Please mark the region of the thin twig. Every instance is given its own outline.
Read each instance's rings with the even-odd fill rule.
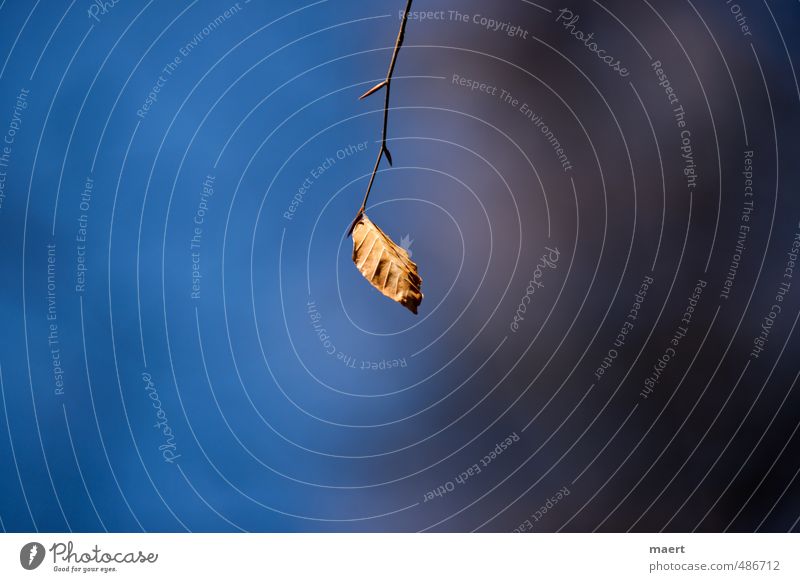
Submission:
[[[374,87],[361,96],[362,99],[376,92],[381,89],[385,89],[385,95],[382,138],[381,147],[367,187],[363,202],[348,232],[349,237],[353,229],[365,210],[368,198],[370,194],[381,161],[384,155],[391,166],[392,164],[392,157],[387,145],[387,135],[390,95],[392,78],[398,55],[404,39],[408,15],[410,11],[413,0],[408,0],[405,8],[388,71],[385,80]]]

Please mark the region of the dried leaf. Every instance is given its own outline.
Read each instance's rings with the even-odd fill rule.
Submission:
[[[415,314],[423,296],[420,290],[422,281],[417,270],[417,266],[409,257],[408,253],[394,242],[363,213],[358,217],[352,232],[353,240],[353,261],[364,277],[377,289],[386,296],[406,307]]]
[[[379,83],[360,96],[359,99],[362,100],[371,95],[382,88],[388,84],[388,83],[385,79]]]

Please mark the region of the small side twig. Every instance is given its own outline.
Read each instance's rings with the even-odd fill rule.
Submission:
[[[392,157],[387,145],[387,134],[391,85],[393,73],[404,38],[408,15],[410,11],[413,0],[408,0],[405,9],[386,78],[363,94],[359,99],[363,99],[382,89],[385,89],[385,95],[382,138],[381,145],[373,171],[370,178],[362,204],[355,218],[348,231],[347,236],[349,237],[353,229],[365,210],[367,202],[381,162],[385,154],[388,164],[392,165]]]

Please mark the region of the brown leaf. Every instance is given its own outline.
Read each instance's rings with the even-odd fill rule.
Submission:
[[[415,314],[423,296],[420,290],[422,281],[417,270],[417,266],[409,257],[408,253],[394,242],[363,213],[358,217],[352,232],[353,240],[353,261],[364,277],[377,289],[386,296],[406,307]]]

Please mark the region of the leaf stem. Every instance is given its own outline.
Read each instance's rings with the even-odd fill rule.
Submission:
[[[407,20],[412,4],[413,0],[408,0],[404,12],[387,74],[386,79],[371,89],[361,97],[362,99],[383,88],[385,92],[383,123],[381,146],[366,191],[362,204],[353,223],[348,231],[348,237],[352,232],[353,228],[363,214],[382,159],[385,155],[390,165],[392,164],[392,157],[387,145],[387,136],[390,96],[391,83],[399,52],[404,39]]]

